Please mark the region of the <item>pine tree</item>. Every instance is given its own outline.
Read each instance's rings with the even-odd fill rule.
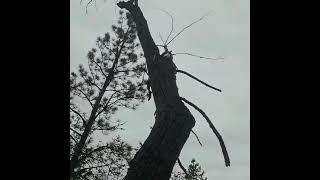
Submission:
[[[149,135],[138,151],[130,162],[128,171],[124,179],[127,180],[139,180],[143,179],[150,180],[165,180],[170,178],[174,166],[179,156],[181,151],[191,132],[195,134],[200,144],[201,144],[197,136],[192,130],[195,124],[195,119],[184,103],[185,103],[196,109],[206,120],[213,132],[217,137],[219,141],[224,158],[226,166],[230,166],[230,160],[222,137],[204,111],[194,104],[185,98],[179,96],[178,88],[176,82],[176,73],[182,73],[190,77],[208,87],[221,92],[221,90],[211,86],[190,74],[177,68],[173,61],[173,55],[184,54],[206,59],[214,59],[187,53],[174,53],[168,50],[168,45],[186,29],[197,22],[203,19],[204,16],[184,28],[169,40],[169,38],[173,31],[173,22],[171,31],[166,41],[163,41],[163,45],[159,45],[155,44],[150,32],[147,21],[142,12],[138,4],[138,0],[130,0],[117,2],[117,6],[122,9],[126,9],[132,16],[131,22],[136,25],[136,31],[143,50],[147,68],[143,71],[148,72],[148,90],[151,87],[156,108],[155,115],[155,122]],[[184,169],[185,178],[203,178],[203,173],[196,162],[192,161],[188,172]],[[163,47],[165,51],[161,55],[158,47]],[[92,0],[87,3],[90,4]]]
[[[204,172],[201,168],[201,166],[197,163],[195,159],[192,159],[191,162],[188,167],[188,170],[185,170],[184,167],[182,167],[179,165],[182,170],[186,172],[182,172],[178,170],[173,172],[171,176],[170,180],[207,180],[206,176],[205,178],[204,176]]]
[[[134,110],[138,105],[146,99],[147,92],[146,89],[146,81],[143,79],[145,71],[145,64],[138,59],[143,55],[138,53],[140,45],[136,40],[136,26],[133,21],[131,14],[120,11],[120,16],[117,24],[112,26],[112,33],[107,33],[102,37],[98,37],[96,43],[96,47],[89,51],[87,55],[88,63],[86,69],[83,65],[79,65],[78,72],[72,72],[70,79],[70,172],[72,179],[97,179],[99,172],[102,173],[107,168],[97,168],[96,166],[104,167],[108,165],[110,158],[106,158],[110,152],[110,148],[127,149],[122,151],[117,150],[118,155],[117,158],[124,159],[128,159],[131,154],[131,147],[118,139],[113,141],[113,144],[107,143],[108,144],[95,143],[92,136],[97,132],[101,132],[105,134],[120,129],[123,124],[120,120],[114,121],[111,116],[116,113],[119,108],[129,108]],[[110,164],[118,163],[118,160]]]

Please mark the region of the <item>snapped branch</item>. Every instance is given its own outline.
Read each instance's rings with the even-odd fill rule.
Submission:
[[[208,117],[204,112],[203,110],[202,110],[198,107],[189,101],[182,97],[179,98],[182,100],[197,110],[197,111],[201,113],[201,114],[206,120],[209,125],[209,126],[217,137],[219,141],[221,147],[225,162],[225,164],[227,167],[230,166],[230,161],[229,156],[227,152],[227,150],[221,135],[219,133],[211,121]]]
[[[178,70],[177,68],[176,72],[179,72],[184,74],[192,78],[208,87],[220,92],[221,92],[221,90],[210,85],[202,81],[189,73],[186,72],[182,70]]]
[[[202,146],[202,144],[199,139],[196,133],[192,130],[191,131],[196,137],[200,145]]]

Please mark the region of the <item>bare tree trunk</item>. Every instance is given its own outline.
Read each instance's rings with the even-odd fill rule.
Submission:
[[[155,123],[148,137],[129,165],[131,165],[124,180],[168,180],[171,175],[173,167],[183,147],[189,136],[191,131],[195,124],[194,118],[188,109],[181,100],[180,100],[176,83],[176,72],[175,67],[172,61],[165,60],[159,53],[159,51],[153,40],[149,30],[147,22],[137,4],[133,4],[131,0],[127,2],[119,2],[118,5],[121,8],[127,9],[131,14],[137,27],[138,36],[145,55],[147,65],[156,108],[156,112]]]

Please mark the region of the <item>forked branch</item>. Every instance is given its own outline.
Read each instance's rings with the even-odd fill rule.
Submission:
[[[221,135],[219,133],[211,121],[205,113],[198,107],[189,101],[182,97],[179,98],[194,108],[199,112],[201,113],[201,114],[206,120],[209,125],[209,126],[217,137],[219,141],[221,147],[225,162],[225,164],[227,167],[230,166],[230,161],[228,153]]]
[[[171,30],[169,34],[166,39],[167,40],[163,42],[164,46],[168,45],[167,44],[167,42],[172,34],[174,29],[173,24],[173,17],[170,13],[165,10],[161,9],[156,9],[159,10],[165,13],[170,16],[171,20]]]
[[[204,15],[199,19],[193,22],[187,26],[185,27],[174,36],[167,44],[168,45],[177,37],[185,30],[193,25],[198,22],[204,19],[204,17],[211,13],[211,11],[209,12]]]

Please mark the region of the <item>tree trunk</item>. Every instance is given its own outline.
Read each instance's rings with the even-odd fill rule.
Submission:
[[[176,71],[174,67],[173,61],[163,57],[159,54],[159,50],[155,44],[149,31],[147,22],[140,8],[132,3],[132,0],[127,2],[119,2],[117,5],[121,8],[127,9],[130,12],[137,27],[138,36],[145,56],[149,74],[150,82],[156,107],[155,119],[155,123],[148,137],[140,149],[136,154],[133,160],[129,163],[130,167],[124,180],[168,180],[171,175],[173,167],[183,147],[189,136],[191,131],[195,124],[194,118],[188,109],[180,99],[176,82]]]

